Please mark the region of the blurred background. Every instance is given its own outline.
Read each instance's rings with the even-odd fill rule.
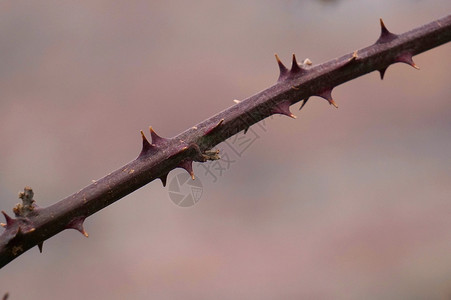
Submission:
[[[70,229],[45,242],[42,255],[35,247],[0,270],[0,295],[8,290],[11,299],[449,299],[451,295],[451,85],[451,48],[448,44],[414,57],[420,71],[400,63],[389,68],[382,82],[375,72],[335,88],[333,95],[340,108],[336,110],[321,98],[312,98],[300,113],[296,104],[291,109],[299,118],[274,117],[252,128],[258,138],[238,155],[225,144],[219,145],[232,162],[214,179],[199,165],[194,170],[204,187],[198,204],[185,209],[174,204],[160,181],[155,181],[87,219],[85,225],[89,239]],[[451,11],[450,0],[314,1],[198,1],[55,1],[0,1],[0,209],[9,212],[18,201],[17,194],[26,185],[33,187],[38,205],[49,206],[137,157],[141,147],[139,131],[151,125],[161,136],[172,137],[233,104],[233,99],[243,99],[273,85],[279,75],[274,52],[289,66],[291,53],[318,64],[372,44],[379,37],[379,17],[393,33],[401,33],[444,16]],[[169,181],[182,171],[171,171]]]

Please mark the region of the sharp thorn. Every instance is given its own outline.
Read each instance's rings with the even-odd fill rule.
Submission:
[[[190,175],[193,180],[195,179],[195,178],[192,165],[192,160],[184,160],[177,166],[184,169],[190,174]]]
[[[305,106],[309,99],[310,98],[305,98],[307,99],[304,99],[302,104],[300,108],[298,109],[300,110]]]
[[[289,110],[291,103],[288,101],[283,101],[273,108],[272,111],[274,113],[285,115],[294,119],[296,119],[296,116],[290,112],[290,108]]]
[[[41,243],[37,243],[39,244],[37,245],[40,252],[41,253],[42,253],[43,247],[43,242],[39,242]]]
[[[165,174],[159,177],[159,178],[161,181],[164,188],[166,186],[168,173]]]
[[[87,232],[84,230],[83,223],[85,219],[84,217],[79,217],[74,219],[65,227],[69,228],[74,229],[78,231],[84,235],[86,237],[88,237],[89,236]]]
[[[391,41],[398,37],[397,36],[397,35],[390,32],[386,27],[381,17],[380,20],[381,32],[380,36],[376,42],[377,43],[381,44],[382,43],[386,43]]]
[[[317,96],[321,97],[329,102],[329,104],[334,106],[334,107],[338,108],[338,107],[337,103],[333,100],[332,95],[331,96],[332,89],[328,89],[316,95]]]
[[[297,62],[295,54],[293,52],[292,59],[292,64],[290,72],[293,74],[302,71],[302,70]]]
[[[149,130],[151,134],[152,143],[153,145],[157,145],[162,143],[167,140],[166,139],[161,137],[155,132],[151,126],[150,125]]]
[[[404,53],[396,58],[396,62],[401,62],[409,65],[418,70],[419,70],[419,68],[414,62],[412,58],[412,54],[408,53]]]
[[[389,33],[389,32],[384,23],[382,18],[380,18],[381,33],[385,34]]]
[[[10,226],[16,222],[16,220],[10,217],[7,213],[2,210],[1,212],[4,216],[6,221],[6,224],[2,223],[2,226],[6,228],[9,226]]]
[[[142,141],[142,148],[141,152],[138,157],[142,156],[149,152],[152,148],[152,146],[147,139],[144,134],[142,130],[139,132],[141,133]]]
[[[379,71],[381,80],[385,79],[384,78],[385,73],[387,69],[387,67],[377,70]]]
[[[283,80],[286,76],[288,72],[288,70],[281,61],[278,55],[276,54],[275,53],[275,57],[278,64],[279,70],[280,72],[278,81],[279,81]]]

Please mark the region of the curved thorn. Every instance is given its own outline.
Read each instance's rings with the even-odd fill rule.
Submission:
[[[6,221],[6,224],[2,223],[2,227],[8,228],[9,226],[13,225],[16,221],[16,220],[12,218],[8,215],[7,215],[5,211],[2,210],[1,212],[4,216]]]
[[[142,130],[139,132],[141,133],[142,141],[142,148],[141,152],[138,157],[140,157],[144,155],[150,151],[151,151],[152,147],[152,146],[147,139],[144,134]]]
[[[379,71],[381,80],[385,79],[384,78],[385,73],[387,69],[387,67],[377,70]]]
[[[381,34],[388,34],[390,33],[386,27],[384,23],[382,18],[380,18]]]
[[[155,145],[161,144],[165,142],[168,139],[160,137],[153,129],[150,125],[149,130],[151,134],[152,144]]]
[[[290,108],[289,110],[291,103],[288,101],[285,101],[281,102],[272,109],[272,112],[275,113],[285,115],[294,119],[296,119],[296,116],[290,112]]]
[[[165,174],[159,177],[160,181],[161,180],[163,187],[165,187],[167,182],[168,173]]]
[[[397,38],[397,35],[390,32],[386,27],[381,17],[380,20],[381,32],[380,36],[376,42],[377,43],[381,44],[382,43],[386,43],[391,41]]]
[[[192,160],[183,160],[183,161],[179,163],[178,167],[185,169],[190,175],[193,180],[195,179],[195,178],[192,165]]]
[[[68,228],[74,229],[76,230],[83,234],[86,238],[87,237],[89,236],[87,232],[84,230],[83,223],[85,219],[85,217],[78,217],[74,219],[65,227]]]
[[[302,70],[297,62],[295,54],[293,52],[292,59],[292,64],[290,72],[293,74],[297,73],[301,71],[302,71]]]
[[[327,89],[329,90],[324,90],[324,91],[318,94],[315,95],[323,98],[328,101],[330,105],[332,105],[337,108],[339,108],[338,107],[337,103],[333,100],[332,95],[331,96],[332,89]]]
[[[38,248],[40,252],[41,253],[42,253],[43,245],[44,242],[40,242],[39,244],[38,242]]]
[[[277,54],[275,54],[276,61],[277,61],[280,73],[279,76],[278,81],[280,81],[287,77],[288,70],[281,61]]]
[[[405,54],[402,54],[396,58],[396,62],[400,62],[405,63],[413,67],[418,70],[420,69],[414,62],[412,58],[412,54],[408,53],[403,53]]]
[[[305,106],[309,99],[309,97],[305,99],[304,99],[302,104],[300,108],[298,109],[300,110]]]

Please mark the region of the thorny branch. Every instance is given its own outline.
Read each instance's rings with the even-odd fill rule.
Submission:
[[[274,114],[280,114],[295,118],[288,107],[297,102],[303,101],[301,108],[306,104],[311,96],[318,96],[324,98],[332,105],[337,106],[331,95],[332,89],[343,83],[373,71],[379,71],[382,79],[388,66],[398,62],[406,63],[417,69],[412,59],[413,56],[451,41],[451,15],[399,35],[389,32],[381,20],[381,35],[374,44],[314,67],[308,59],[299,65],[294,54],[291,69],[287,69],[276,55],[280,73],[277,83],[265,90],[242,101],[202,122],[173,138],[162,138],[150,127],[151,142],[149,142],[142,131],[142,151],[136,159],[70,196],[46,208],[38,207],[34,202],[32,189],[27,187],[20,195],[23,203],[16,206],[13,210],[15,218],[2,211],[7,223],[1,224],[5,229],[0,236],[0,268],[4,266],[29,249],[37,245],[42,253],[43,241],[70,227],[79,231],[84,235],[89,236],[83,227],[83,221],[89,216],[120,199],[158,177],[165,186],[168,173],[173,169],[179,167],[185,169],[194,178],[192,162],[219,159],[218,152],[211,149],[219,143],[265,118]]]

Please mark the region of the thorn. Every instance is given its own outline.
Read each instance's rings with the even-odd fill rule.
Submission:
[[[142,150],[138,157],[140,157],[144,155],[150,151],[151,151],[152,147],[152,146],[147,139],[144,134],[142,130],[139,132],[141,133],[142,141]]]
[[[162,143],[166,141],[168,139],[164,138],[163,138],[156,134],[156,133],[150,125],[149,130],[151,134],[152,143],[153,145],[157,145]]]
[[[290,72],[291,74],[295,74],[301,72],[302,70],[297,62],[295,54],[293,52],[292,59],[292,64]]]
[[[311,60],[307,58],[303,61],[304,66],[305,65],[311,66],[313,64]]]
[[[332,89],[328,89],[316,95],[317,96],[324,98],[326,100],[332,105],[337,108],[339,107],[333,99],[331,95]]]
[[[387,69],[387,67],[377,70],[379,71],[381,80],[385,79],[384,78],[384,75]]]
[[[195,179],[195,178],[192,165],[192,160],[183,160],[183,161],[179,163],[178,167],[185,169],[190,175],[193,180]]]
[[[233,102],[235,102],[237,104],[241,102],[240,100],[234,99]]]
[[[243,133],[246,134],[250,127],[251,126],[249,126],[245,128]]]
[[[413,55],[409,53],[405,53],[403,54],[402,54],[396,58],[396,62],[400,62],[405,63],[413,67],[418,70],[420,69],[413,61],[412,56]]]
[[[382,43],[386,43],[391,41],[397,38],[397,35],[390,32],[386,27],[381,17],[380,20],[381,32],[380,36],[376,42],[377,43],[381,44]]]
[[[3,211],[0,212],[4,215],[6,222],[6,224],[2,223],[2,225],[0,226],[7,228],[10,226],[12,226],[16,221],[16,220],[12,218]]]
[[[224,120],[225,119],[221,119],[217,124],[210,129],[206,131],[205,135],[209,135],[211,134],[218,129],[219,129],[222,124],[223,124]]]
[[[39,244],[37,245],[39,249],[40,253],[42,253],[43,246],[43,242],[39,242],[41,243],[37,243]]]
[[[272,112],[275,113],[285,115],[294,119],[296,119],[296,117],[295,115],[291,113],[289,108],[291,104],[288,100],[280,102],[277,106],[275,106],[272,110]]]
[[[286,78],[288,71],[288,70],[281,61],[277,54],[275,54],[275,57],[278,64],[280,73],[279,76],[278,81],[280,81]]]
[[[161,181],[164,188],[166,185],[168,173],[165,174],[159,177],[159,178]]]
[[[89,236],[87,232],[85,231],[83,227],[83,223],[85,219],[85,217],[78,217],[74,219],[65,227],[68,228],[69,228],[77,230],[81,233],[86,237],[88,237]]]
[[[303,99],[303,102],[300,108],[298,109],[300,110],[305,106],[309,99],[309,97],[305,99]]]

